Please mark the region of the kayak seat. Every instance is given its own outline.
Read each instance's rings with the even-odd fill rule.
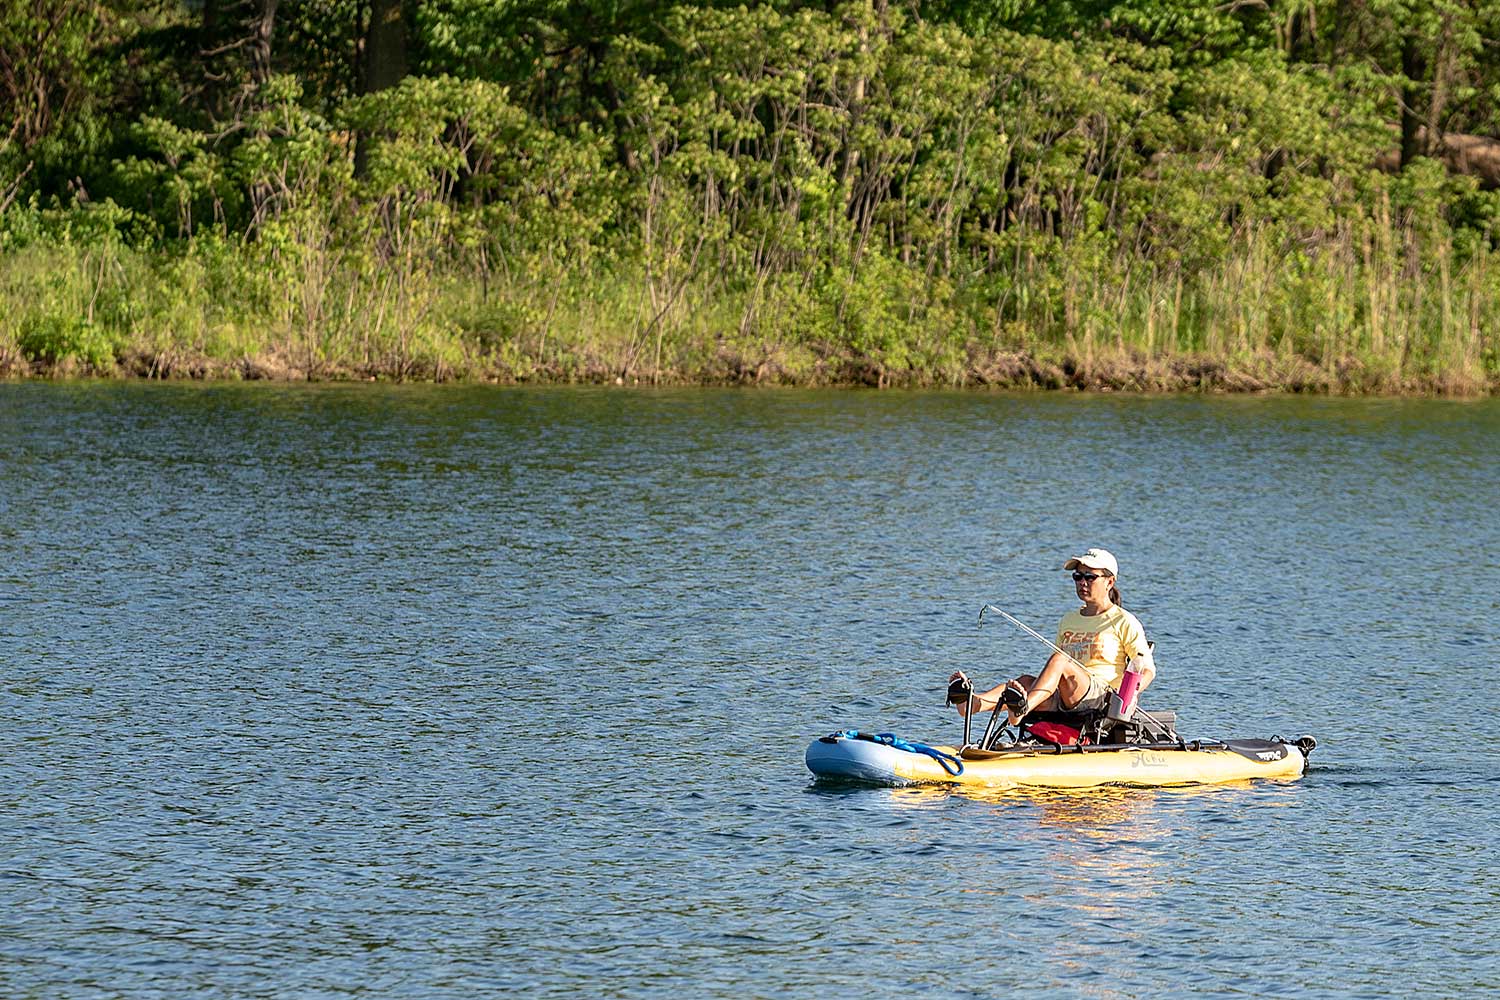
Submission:
[[[1049,745],[1097,744],[1104,741],[1103,737],[1108,721],[1103,711],[1087,711],[1083,712],[1038,710],[1027,714],[1018,725],[1017,742],[1037,742]]]
[[[1132,721],[1125,723],[1111,721],[1104,710],[1081,712],[1053,711],[1036,711],[1028,714],[1020,723],[1020,738],[1032,737],[1046,743],[1059,743],[1059,727],[1076,730],[1086,744],[1176,743],[1180,741],[1176,731],[1176,712],[1172,710],[1140,709]]]
[[[1176,711],[1167,709],[1138,709],[1134,718],[1128,723],[1111,723],[1106,742],[1115,743],[1170,743],[1181,742],[1176,730]]]

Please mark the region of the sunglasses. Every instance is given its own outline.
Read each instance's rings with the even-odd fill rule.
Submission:
[[[1076,571],[1071,574],[1074,581],[1079,582],[1086,581],[1090,583],[1107,575],[1100,573],[1081,573]]]

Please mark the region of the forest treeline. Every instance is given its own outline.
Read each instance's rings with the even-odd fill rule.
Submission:
[[[0,0],[0,245],[0,373],[242,377],[858,383],[1485,393],[1500,383],[1500,0],[1029,0],[661,5],[630,0]]]

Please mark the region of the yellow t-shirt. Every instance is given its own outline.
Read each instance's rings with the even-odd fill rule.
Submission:
[[[1065,615],[1058,628],[1057,645],[1080,662],[1090,674],[1112,689],[1118,690],[1128,659],[1143,655],[1149,651],[1143,629],[1136,617],[1117,605],[1102,615],[1084,616],[1079,609]]]

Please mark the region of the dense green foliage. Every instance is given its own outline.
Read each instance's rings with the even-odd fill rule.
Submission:
[[[280,5],[274,0],[0,0],[0,101],[14,125],[0,147],[0,370],[331,376],[835,380],[1484,391],[1500,380],[1500,0],[946,2],[660,6],[632,0],[334,0]]]

